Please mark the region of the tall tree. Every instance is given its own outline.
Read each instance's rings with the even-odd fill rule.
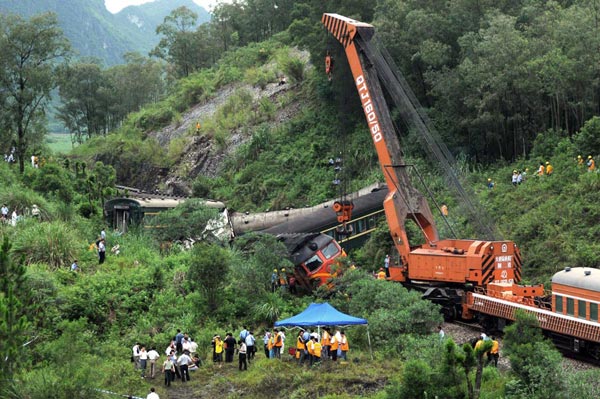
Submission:
[[[71,133],[73,142],[81,144],[86,137],[90,138],[104,131],[104,117],[100,99],[100,90],[104,84],[104,78],[98,61],[94,62],[83,62],[68,66],[61,71],[60,88],[59,93],[63,103],[59,110],[58,117],[62,120],[66,127]]]
[[[38,118],[42,118],[52,89],[56,87],[55,71],[58,62],[69,54],[69,43],[60,29],[55,13],[46,13],[25,20],[19,16],[13,15],[0,15],[0,89],[3,93],[5,102],[5,111],[2,116],[17,135],[16,149],[21,174],[24,170],[24,159],[25,155],[32,144],[29,139],[33,125]]]
[[[172,11],[168,16],[164,18],[164,22],[156,28],[156,33],[163,36],[159,43],[150,54],[162,58],[176,66],[179,77],[185,77],[195,70],[196,66],[193,61],[196,44],[194,39],[198,16],[186,7],[182,6]]]

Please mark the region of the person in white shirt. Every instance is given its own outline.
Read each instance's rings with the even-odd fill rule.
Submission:
[[[239,345],[238,354],[239,352],[239,370],[242,371],[243,366],[243,370],[247,370],[247,347],[245,341],[240,339],[238,343]]]
[[[190,364],[192,364],[192,360],[189,356],[189,352],[188,351],[184,351],[184,352],[177,360],[177,364],[179,367],[181,375],[181,378],[182,382],[189,381],[190,381],[189,371],[188,369]]]
[[[150,378],[153,379],[155,378],[156,364],[157,361],[160,356],[155,347],[151,347],[153,348],[148,352],[148,357],[150,364]]]
[[[5,203],[2,207],[1,210],[1,217],[3,220],[7,220],[8,218],[9,209],[8,208]]]
[[[191,347],[189,337],[187,340],[184,336],[184,338],[182,341],[182,350],[183,352],[187,351],[191,353]]]
[[[143,346],[142,346],[139,352],[139,358],[141,373],[141,378],[145,378],[145,374],[147,363],[148,358],[148,354],[145,347]]]
[[[98,244],[98,248],[99,264],[103,264],[105,260],[106,250],[105,243],[104,239],[100,239],[99,243]]]
[[[282,341],[281,350],[280,348],[280,353],[282,356],[285,352],[284,351],[285,346],[285,342],[286,336],[282,329],[279,333],[280,333]]]
[[[189,351],[191,355],[194,355],[197,351],[198,344],[190,338],[189,343]]]
[[[150,392],[147,396],[146,399],[160,399],[159,395],[155,392],[155,388],[153,387],[150,388]]]
[[[168,357],[170,355],[172,351],[175,352],[176,352],[176,347],[174,341],[166,348],[165,353]]]
[[[141,344],[137,343],[133,346],[132,351],[132,355],[135,369],[139,369],[140,349],[140,345]]]
[[[244,340],[247,348],[247,357],[248,361],[249,361],[254,358],[254,353],[256,352],[255,345],[255,338],[252,333],[253,332],[249,331]]]

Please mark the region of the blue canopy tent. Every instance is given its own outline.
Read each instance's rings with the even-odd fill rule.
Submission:
[[[367,334],[370,352],[372,357],[371,341],[368,327],[368,323],[366,319],[359,318],[342,313],[328,303],[312,303],[302,312],[289,318],[275,322],[274,327],[315,327],[334,326],[361,325],[367,325]]]

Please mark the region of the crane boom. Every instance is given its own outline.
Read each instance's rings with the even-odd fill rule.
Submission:
[[[407,264],[411,248],[405,229],[406,220],[411,219],[420,227],[426,241],[430,246],[435,246],[439,238],[433,215],[425,198],[412,184],[405,167],[399,140],[396,135],[389,109],[386,105],[375,67],[371,68],[366,48],[360,43],[368,42],[374,34],[374,26],[336,14],[323,14],[322,22],[343,46],[351,69],[369,129],[389,191],[384,203],[384,208],[393,240],[402,260],[402,264]]]

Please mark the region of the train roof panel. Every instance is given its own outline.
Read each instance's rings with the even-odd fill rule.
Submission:
[[[600,291],[600,270],[591,268],[576,267],[574,268],[568,268],[554,274],[552,278],[552,283],[596,291]]]

